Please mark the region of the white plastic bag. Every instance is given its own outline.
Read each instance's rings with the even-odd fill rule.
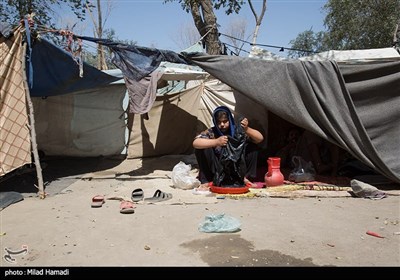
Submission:
[[[197,178],[193,177],[190,174],[191,166],[189,163],[188,165],[181,161],[179,163],[175,165],[172,171],[172,182],[174,186],[174,187],[182,189],[193,189],[199,186],[201,183]]]

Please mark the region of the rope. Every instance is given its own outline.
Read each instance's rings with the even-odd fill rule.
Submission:
[[[203,40],[215,27],[215,25],[211,26],[211,28],[205,33],[206,34],[202,36],[199,40],[199,42]]]

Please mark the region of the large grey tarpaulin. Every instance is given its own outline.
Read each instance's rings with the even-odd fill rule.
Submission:
[[[400,108],[400,62],[388,62],[368,64],[339,65],[334,61],[267,61],[254,58],[211,55],[193,53],[187,56],[192,62],[223,82],[255,101],[261,104],[269,111],[298,126],[313,132],[325,139],[341,147],[365,164],[395,182],[400,183]]]

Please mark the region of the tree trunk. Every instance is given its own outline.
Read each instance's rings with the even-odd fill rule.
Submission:
[[[203,0],[197,2],[191,3],[191,11],[192,15],[195,25],[199,32],[202,37],[207,53],[213,55],[218,55],[222,53],[221,45],[219,39],[216,17],[213,10],[212,0]]]
[[[248,1],[248,2],[252,12],[255,18],[256,22],[256,26],[253,36],[252,44],[255,45],[257,40],[258,32],[267,8],[266,0],[263,0],[263,3],[261,13],[259,17],[257,14],[257,12],[256,12],[251,0]]]
[[[97,45],[98,63],[98,69],[101,70],[107,70],[108,68],[106,63],[105,60],[104,50],[102,45],[100,44]],[[103,31],[102,24],[103,26],[102,17],[100,0],[97,0],[98,18],[98,25],[97,32],[98,38],[102,38]]]

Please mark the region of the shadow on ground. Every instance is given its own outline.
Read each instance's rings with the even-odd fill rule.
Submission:
[[[141,158],[141,165],[138,169],[132,166],[132,170],[122,173],[118,173],[118,175],[139,176],[147,175],[153,173],[157,170],[168,171],[172,171],[175,166],[181,161],[186,164],[190,164],[192,168],[193,167],[197,167],[197,163],[194,154],[189,155],[170,155],[157,157],[153,157]]]
[[[84,174],[109,169],[118,165],[126,158],[122,157],[87,157],[83,158],[71,157],[45,157],[41,162],[43,180],[46,193],[50,195],[57,194],[70,185],[81,178]],[[26,165],[0,178],[0,192],[6,192],[13,191],[21,193],[25,196],[34,196],[39,190],[35,187],[38,183],[36,169],[34,165],[30,166]]]
[[[292,256],[283,254],[277,251],[271,250],[254,250],[254,245],[250,242],[242,238],[237,234],[218,234],[205,239],[201,239],[182,244],[183,247],[187,248],[200,255],[201,259],[210,266],[229,267],[263,267],[267,266],[274,267],[308,267],[317,266],[313,263],[311,258],[303,259],[298,259]]]

